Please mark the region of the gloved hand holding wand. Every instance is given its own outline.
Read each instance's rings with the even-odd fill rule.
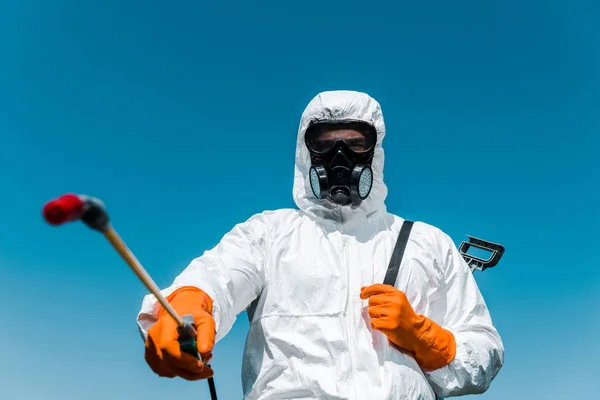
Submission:
[[[146,344],[146,361],[158,375],[170,377],[180,376],[190,380],[207,378],[212,399],[217,400],[212,370],[208,364],[214,342],[214,322],[210,314],[212,310],[212,301],[209,296],[194,288],[183,288],[170,296],[171,303],[162,295],[159,288],[110,224],[109,218],[102,202],[98,199],[82,195],[66,194],[47,203],[43,209],[43,217],[50,225],[60,225],[70,221],[81,220],[90,228],[102,233],[113,246],[143,283],[162,305],[157,322],[149,334]],[[186,314],[180,317],[175,308],[185,310]],[[179,341],[179,349],[170,344],[173,340]],[[197,337],[208,339],[197,344]],[[170,317],[166,319],[165,311]]]

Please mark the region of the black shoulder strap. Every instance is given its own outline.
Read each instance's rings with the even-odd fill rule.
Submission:
[[[383,283],[388,285],[395,286],[395,284],[400,266],[402,261],[404,252],[409,238],[412,227],[415,222],[411,221],[405,220],[402,226],[395,246],[393,252],[386,274],[385,278]]]

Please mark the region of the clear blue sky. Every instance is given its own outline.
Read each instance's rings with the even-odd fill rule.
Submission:
[[[208,398],[207,384],[157,378],[146,365],[135,320],[145,289],[102,236],[79,223],[57,228],[44,224],[40,208],[49,199],[66,192],[86,193],[104,199],[116,228],[160,286],[167,286],[189,261],[217,243],[233,225],[263,210],[294,206],[291,194],[296,130],[302,109],[316,93],[334,88],[366,91],[381,102],[387,124],[385,179],[390,189],[387,205],[391,212],[439,226],[459,244],[468,234],[499,242],[508,248],[498,268],[475,275],[506,348],[505,366],[483,399],[589,399],[597,394],[600,264],[598,260],[600,113],[600,7],[598,1],[400,2],[309,1],[297,2],[135,2],[126,0],[97,2],[20,0],[0,3],[0,281],[2,288],[0,343],[0,399],[38,400],[164,399],[177,395]],[[241,399],[240,366],[247,325],[242,314],[228,337],[216,346],[213,362],[220,399]]]

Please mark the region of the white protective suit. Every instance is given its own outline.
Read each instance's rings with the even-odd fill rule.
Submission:
[[[217,246],[193,261],[163,293],[168,295],[181,286],[196,286],[213,298],[217,342],[228,333],[238,315],[250,307],[251,323],[244,354],[242,375],[244,398],[248,400],[315,399],[396,400],[432,400],[436,398],[481,393],[487,389],[503,364],[504,349],[473,276],[450,237],[433,226],[420,222],[414,224],[395,286],[405,293],[415,311],[428,317],[453,333],[456,340],[456,356],[448,366],[432,371],[423,371],[412,357],[390,346],[385,335],[370,328],[368,302],[359,298],[361,287],[383,282],[387,268],[403,219],[387,212],[384,202],[388,191],[383,181],[384,152],[382,146],[385,127],[380,105],[366,94],[349,91],[322,92],[312,100],[303,113],[298,132],[293,196],[298,209],[283,209],[256,214],[227,233]],[[323,120],[341,120],[345,119],[361,120],[375,125],[378,136],[373,162],[374,181],[371,193],[359,207],[341,206],[315,199],[311,191],[308,175],[311,160],[303,138],[308,123]],[[143,337],[156,320],[157,301],[152,294],[144,298],[138,321]]]

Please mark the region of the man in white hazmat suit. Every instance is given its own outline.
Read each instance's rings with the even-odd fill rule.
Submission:
[[[503,364],[504,349],[473,276],[450,237],[433,226],[420,222],[413,223],[394,285],[382,284],[405,220],[386,211],[387,188],[383,181],[385,124],[379,103],[366,94],[350,91],[332,91],[318,94],[303,111],[298,134],[293,196],[298,209],[282,209],[254,215],[228,232],[217,246],[194,260],[163,293],[179,314],[192,313],[195,318],[202,362],[180,352],[175,324],[152,295],[145,296],[137,321],[146,341],[145,357],[152,370],[161,376],[192,380],[210,377],[214,373],[207,365],[215,342],[227,335],[239,313],[248,310],[251,321],[243,362],[243,388],[245,400],[314,399],[416,399],[427,400],[485,392]]]

